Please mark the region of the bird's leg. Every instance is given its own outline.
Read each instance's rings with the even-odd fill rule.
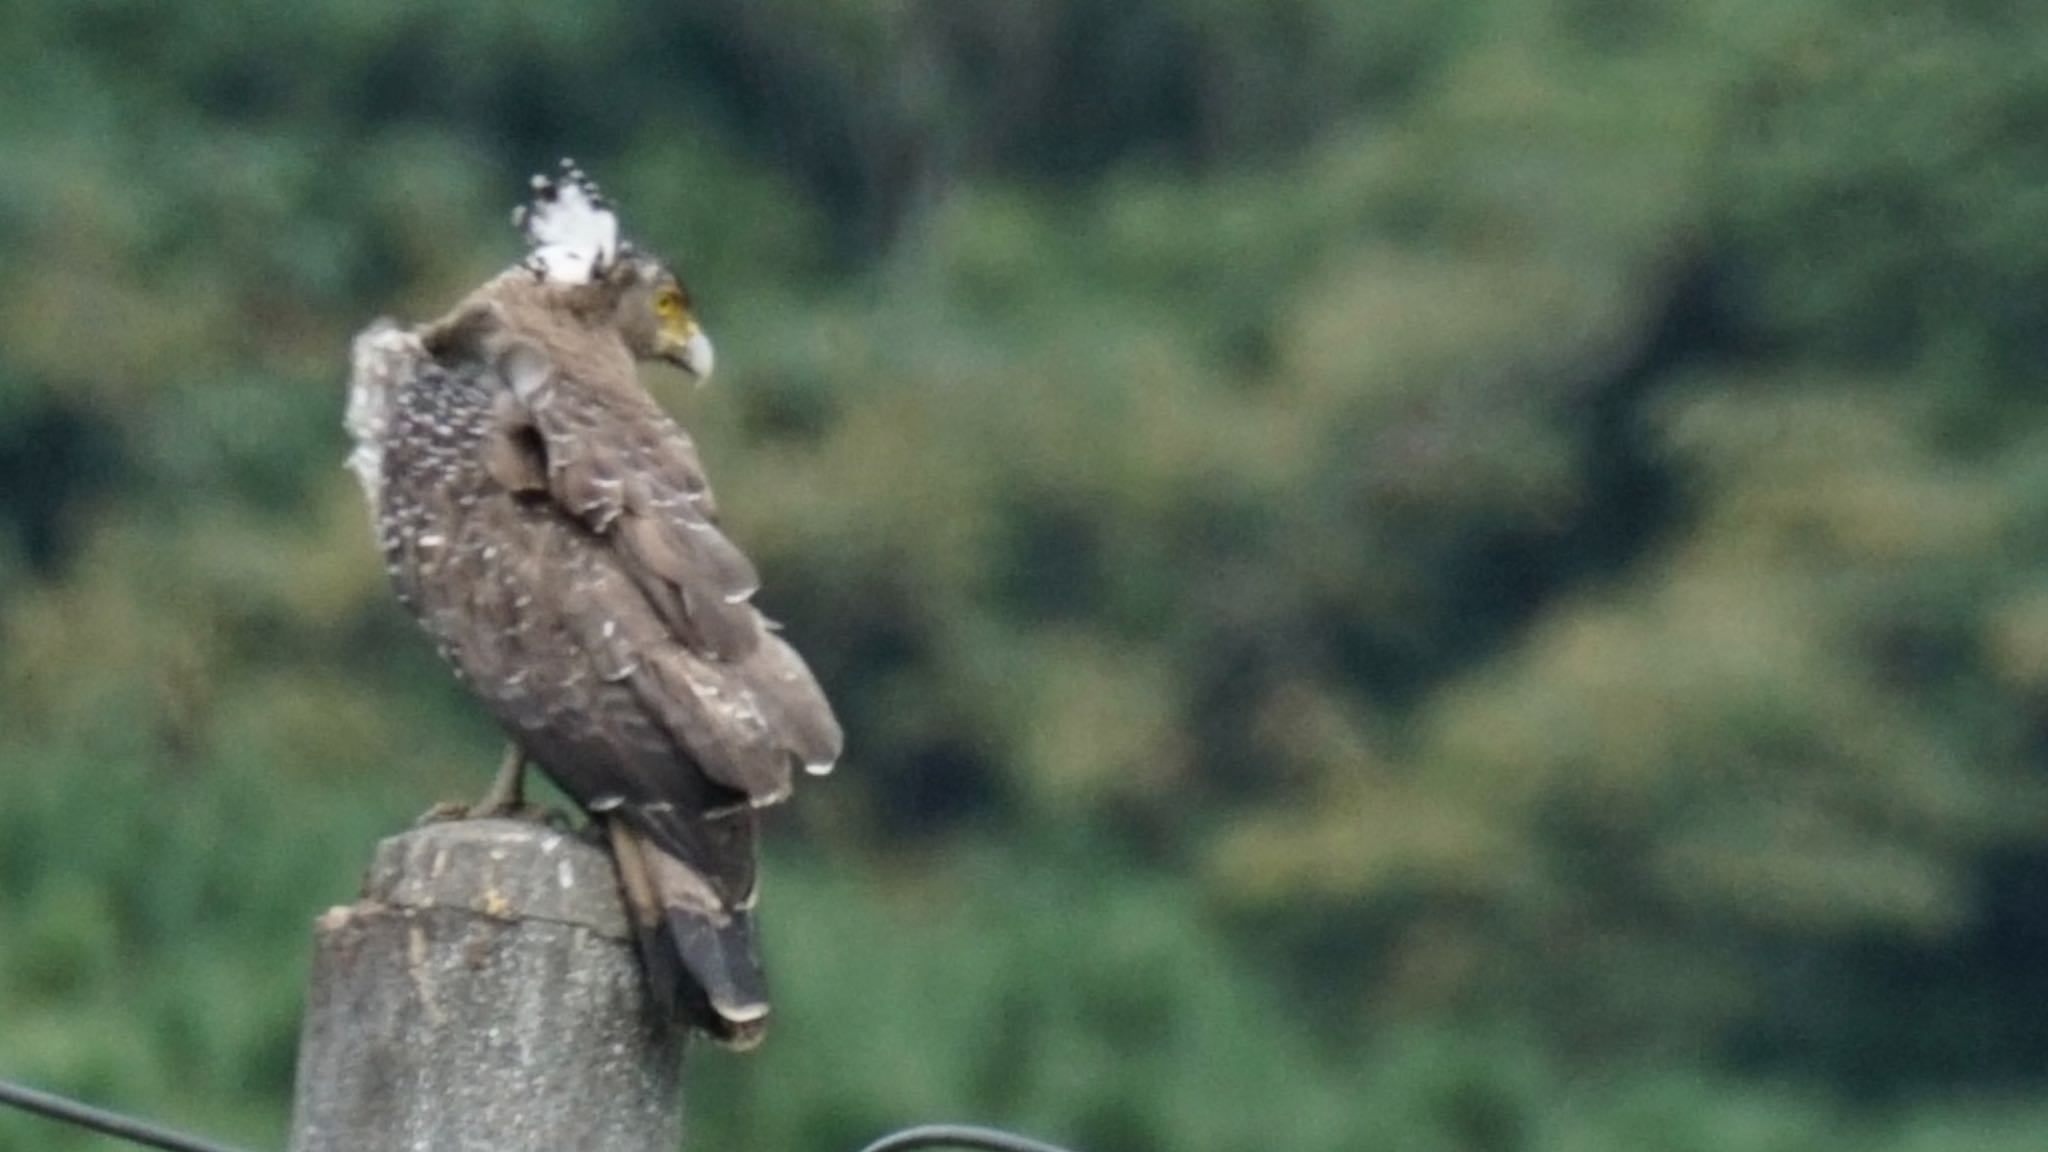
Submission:
[[[524,794],[525,756],[517,744],[508,744],[501,765],[488,791],[469,811],[471,817],[487,817],[512,815],[524,808]]]
[[[464,805],[457,802],[444,802],[436,805],[415,822],[420,825],[465,819],[498,818],[523,818],[547,822],[552,814],[526,807],[524,796],[525,756],[515,743],[508,745],[500,766],[487,792],[474,805]]]

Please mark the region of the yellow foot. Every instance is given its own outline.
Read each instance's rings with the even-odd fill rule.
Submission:
[[[467,805],[457,802],[445,801],[436,804],[414,821],[415,828],[439,823],[476,819],[507,819],[543,825],[562,832],[574,830],[571,816],[561,810],[531,804],[483,804]]]
[[[445,801],[436,804],[420,816],[414,822],[414,827],[421,827],[466,819],[470,817],[470,807],[461,803]]]
[[[569,814],[559,809],[532,804],[521,803],[497,808],[487,812],[480,811],[475,815],[534,823],[546,826],[556,831],[565,832],[572,830],[572,822]]]

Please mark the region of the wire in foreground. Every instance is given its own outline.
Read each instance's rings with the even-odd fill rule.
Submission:
[[[232,1147],[185,1134],[8,1081],[0,1080],[0,1105],[5,1105],[165,1152],[240,1152]],[[883,1137],[866,1146],[861,1152],[910,1152],[917,1149],[949,1147],[982,1150],[986,1152],[1068,1152],[1058,1146],[990,1128],[965,1125],[939,1124],[909,1128]]]
[[[866,1146],[861,1152],[908,1152],[915,1149],[947,1147],[985,1150],[989,1152],[1068,1152],[1058,1146],[994,1129],[967,1125],[935,1124],[906,1129],[881,1138]]]
[[[0,1103],[141,1145],[171,1152],[239,1152],[229,1146],[215,1143],[0,1079]]]

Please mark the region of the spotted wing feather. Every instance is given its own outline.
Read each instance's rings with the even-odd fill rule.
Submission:
[[[529,345],[514,343],[497,360],[507,395],[519,398],[500,436],[532,445],[542,459],[524,472],[545,474],[550,499],[612,552],[625,587],[611,588],[593,602],[612,605],[635,590],[652,615],[644,628],[613,617],[589,620],[582,637],[614,674],[632,682],[656,717],[714,781],[742,793],[755,805],[774,803],[789,795],[793,766],[821,773],[837,760],[843,741],[839,726],[808,668],[787,644],[771,634],[751,600],[759,582],[754,566],[717,527],[712,496],[693,442],[642,393],[588,388]]]
[[[694,443],[645,394],[584,388],[531,346],[516,345],[503,356],[502,369],[546,458],[549,489],[557,503],[608,541],[628,559],[630,573],[678,637],[723,661],[741,660],[759,644],[761,618],[748,602],[760,585],[755,567],[717,527],[713,500]]]

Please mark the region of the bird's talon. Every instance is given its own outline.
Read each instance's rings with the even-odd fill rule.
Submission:
[[[573,829],[572,818],[568,813],[558,808],[522,802],[496,803],[485,802],[469,807],[463,815],[470,819],[500,819],[541,825],[558,832],[567,832]]]
[[[434,805],[414,821],[414,827],[422,827],[466,819],[470,817],[471,811],[469,807],[458,802],[444,801]]]

